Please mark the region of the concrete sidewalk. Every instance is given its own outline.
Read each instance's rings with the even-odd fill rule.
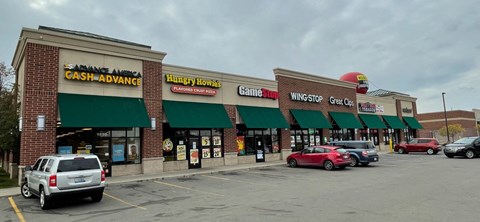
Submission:
[[[277,161],[261,163],[246,164],[227,166],[223,166],[211,168],[189,169],[189,170],[169,172],[165,172],[157,174],[143,174],[128,176],[121,176],[109,178],[106,179],[107,183],[107,187],[110,184],[114,184],[130,182],[145,181],[160,180],[166,178],[184,177],[189,176],[196,175],[209,174],[229,171],[251,169],[282,165],[286,165],[286,160],[279,160]],[[20,187],[15,187],[9,188],[0,189],[0,197],[20,195]],[[390,153],[390,151],[379,151],[378,154],[382,155]]]

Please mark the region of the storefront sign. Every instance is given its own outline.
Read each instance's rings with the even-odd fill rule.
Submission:
[[[359,112],[376,113],[377,107],[376,109],[376,104],[373,104],[368,102],[366,103],[358,103],[358,108]]]
[[[172,151],[173,147],[173,143],[170,138],[168,138],[164,140],[163,143],[163,149],[165,152],[169,152]]]
[[[320,103],[323,99],[324,98],[320,95],[308,94],[295,92],[291,92],[289,93],[291,101],[297,101],[315,103]]]
[[[97,82],[110,84],[110,83],[122,85],[141,86],[141,78],[142,76],[139,72],[126,70],[114,69],[110,72],[109,68],[83,65],[65,64],[63,69],[65,70],[64,75],[65,79],[69,80],[86,81]]]
[[[221,82],[217,80],[208,80],[200,78],[194,78],[178,76],[170,74],[166,74],[165,77],[165,81],[168,83],[176,84],[180,85],[189,86],[209,87],[214,88],[221,88]]]
[[[376,107],[376,112],[379,113],[384,113],[384,106],[378,105]]]
[[[237,136],[236,140],[237,146],[237,150],[239,155],[244,155],[245,153],[245,145],[244,141],[245,137],[243,136]]]
[[[407,108],[403,108],[402,111],[404,113],[411,113],[414,111],[411,109]]]
[[[125,156],[124,152],[125,148],[123,144],[114,144],[112,148],[113,152],[112,159],[113,162],[121,162],[125,160]]]
[[[186,146],[184,145],[177,145],[177,160],[186,160]]]
[[[212,89],[195,87],[185,86],[180,86],[175,85],[171,86],[171,91],[175,93],[191,94],[198,95],[213,96],[217,94],[217,90],[216,89]]]
[[[259,89],[255,88],[249,88],[241,85],[239,86],[238,87],[238,95],[243,96],[253,97],[266,98],[275,100],[279,98],[279,94],[277,91],[273,91],[263,88]]]
[[[332,96],[330,96],[329,99],[329,103],[333,105],[338,105],[352,107],[354,106],[354,101],[350,100],[351,99],[345,98],[341,99],[335,98]]]
[[[191,164],[195,165],[199,163],[199,153],[198,149],[194,148],[192,149],[190,149],[190,164]]]

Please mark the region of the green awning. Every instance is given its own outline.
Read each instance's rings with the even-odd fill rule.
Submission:
[[[300,126],[300,127],[304,129],[311,128],[333,128],[332,126],[325,117],[321,111],[309,110],[290,110],[290,111]]]
[[[290,128],[288,124],[280,110],[281,109],[275,108],[256,107],[250,106],[243,106],[237,105],[237,109],[243,121],[247,127],[252,129],[259,128]]]
[[[405,129],[406,127],[402,122],[397,116],[394,116],[382,115],[383,119],[386,121],[389,126],[389,128],[394,129]]]
[[[359,129],[363,128],[362,124],[359,121],[354,115],[354,114],[346,112],[329,112],[329,113],[338,126],[343,129],[344,128],[348,129],[349,128],[355,128]]]
[[[367,127],[367,128],[374,129],[385,129],[387,128],[384,122],[380,119],[378,115],[366,114],[358,114],[361,120],[364,122]]]
[[[151,125],[147,111],[143,99],[139,98],[130,98],[120,97],[67,94],[59,93],[57,98],[61,122],[60,126],[63,127],[150,127]]]
[[[415,117],[403,117],[403,120],[407,123],[410,128],[415,129],[423,129],[423,126],[417,121]]]
[[[163,100],[163,108],[166,114],[170,127],[175,128],[232,128],[232,124],[223,104],[195,103],[197,102],[184,102]]]

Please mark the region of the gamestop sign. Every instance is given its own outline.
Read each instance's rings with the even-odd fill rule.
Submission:
[[[277,91],[273,91],[263,88],[259,89],[255,88],[251,88],[240,85],[239,87],[238,85],[238,95],[243,96],[254,97],[271,99],[276,100],[279,98],[279,94]]]

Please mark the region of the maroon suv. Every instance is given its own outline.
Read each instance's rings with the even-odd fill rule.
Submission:
[[[395,145],[394,150],[394,151],[399,153],[400,154],[405,154],[411,152],[425,152],[430,155],[435,154],[437,154],[440,150],[441,152],[441,147],[438,141],[434,138],[413,138],[415,139],[411,139],[408,143],[403,143]]]

